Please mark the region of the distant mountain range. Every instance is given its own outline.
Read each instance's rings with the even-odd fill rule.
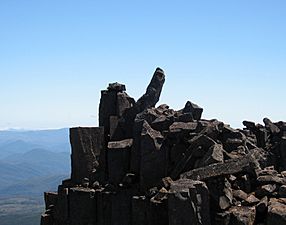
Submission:
[[[46,182],[55,182],[49,179],[51,177],[64,176],[62,175],[68,176],[70,169],[70,154],[67,152],[63,152],[59,153],[37,148],[27,152],[22,153],[18,153],[12,154],[4,158],[0,159],[0,196],[2,195],[23,194],[28,192],[22,188],[27,184],[27,183],[31,183],[32,179],[36,185],[29,187],[33,188],[29,191],[29,194],[42,194],[44,189],[40,189],[41,185],[45,185],[48,192],[48,186],[52,188],[57,187]],[[15,192],[11,191],[11,186]]]
[[[4,131],[0,131],[0,221],[7,221],[7,224],[13,224],[15,214],[17,218],[22,217],[33,217],[38,221],[40,217],[40,210],[43,206],[43,191],[56,191],[58,186],[62,180],[70,177],[70,157],[69,128],[53,130],[25,131],[12,130]],[[24,203],[15,201],[19,197],[25,199]],[[33,225],[28,220],[22,225]],[[12,203],[7,205],[7,201]],[[37,216],[32,214],[37,212]],[[23,206],[27,203],[27,207]]]
[[[12,195],[29,193],[29,195],[34,194],[41,194],[44,190],[55,189],[58,184],[54,184],[58,177],[68,176],[70,172],[70,156],[69,133],[69,129],[61,129],[57,130],[22,131],[0,131],[0,196],[7,195]],[[31,185],[32,182],[38,185]],[[41,187],[46,187],[46,189],[41,189]],[[52,177],[55,179],[50,179]]]
[[[0,159],[15,153],[24,153],[36,148],[48,150],[52,152],[70,152],[69,137],[69,128],[62,128],[64,129],[52,130],[26,131],[9,130],[5,131],[0,131]]]

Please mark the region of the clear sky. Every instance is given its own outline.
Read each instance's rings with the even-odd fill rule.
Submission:
[[[236,127],[241,126],[242,120],[246,119],[261,123],[263,118],[267,116],[274,121],[286,120],[286,0],[206,0],[166,1],[146,0],[142,1],[52,0],[0,0],[0,129],[11,128],[39,129],[78,126],[96,126],[98,119],[98,107],[101,89],[105,89],[110,82],[118,81],[126,84],[128,94],[137,99],[142,95],[156,67],[164,68],[166,80],[161,97],[160,103],[166,103],[176,110],[182,108],[188,99],[204,107],[203,117],[208,119],[217,118]]]

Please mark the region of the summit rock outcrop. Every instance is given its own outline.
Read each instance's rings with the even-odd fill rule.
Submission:
[[[164,104],[157,106],[165,80],[165,75],[163,69],[157,68],[145,93],[136,101],[126,93],[125,85],[117,83],[109,84],[106,90],[101,91],[99,110],[99,127],[76,127],[70,129],[70,140],[72,148],[71,159],[71,177],[60,184],[57,192],[45,192],[46,209],[41,218],[41,225],[207,225],[278,225],[286,225],[286,122],[273,122],[267,118],[263,118],[264,125],[248,121],[243,121],[244,129],[234,129],[222,122],[215,119],[202,119],[203,108],[189,100],[181,110],[175,110]]]

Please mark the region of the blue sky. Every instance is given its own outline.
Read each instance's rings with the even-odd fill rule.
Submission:
[[[286,120],[286,63],[286,0],[262,0],[148,1],[108,1],[84,0],[80,1],[50,0],[45,1],[27,0],[0,0],[0,7],[0,121],[0,129],[11,128],[39,129],[78,126],[96,126],[100,94],[100,90],[106,88],[108,83],[118,81],[126,84],[128,93],[137,99],[144,93],[155,68],[159,66],[165,70],[166,80],[160,102],[169,104],[171,108],[181,109],[187,100],[191,100],[204,108],[203,118],[217,118],[236,127],[241,126],[242,120],[246,119],[261,123],[263,118],[267,116],[274,121]]]

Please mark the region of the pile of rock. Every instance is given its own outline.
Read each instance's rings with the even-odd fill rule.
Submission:
[[[49,192],[45,193],[46,210],[41,219],[41,225],[181,225],[230,225],[241,224],[250,225],[254,224],[281,225],[286,224],[286,170],[286,122],[273,123],[265,117],[263,125],[244,120],[244,129],[234,129],[220,121],[201,119],[203,109],[189,100],[183,109],[176,111],[165,105],[156,106],[165,80],[164,72],[158,67],[145,93],[137,102],[125,92],[125,86],[117,83],[110,84],[107,90],[102,91],[99,110],[99,127],[87,128],[79,127],[70,129],[70,138],[72,149],[72,166],[71,179],[64,180],[56,193]]]

